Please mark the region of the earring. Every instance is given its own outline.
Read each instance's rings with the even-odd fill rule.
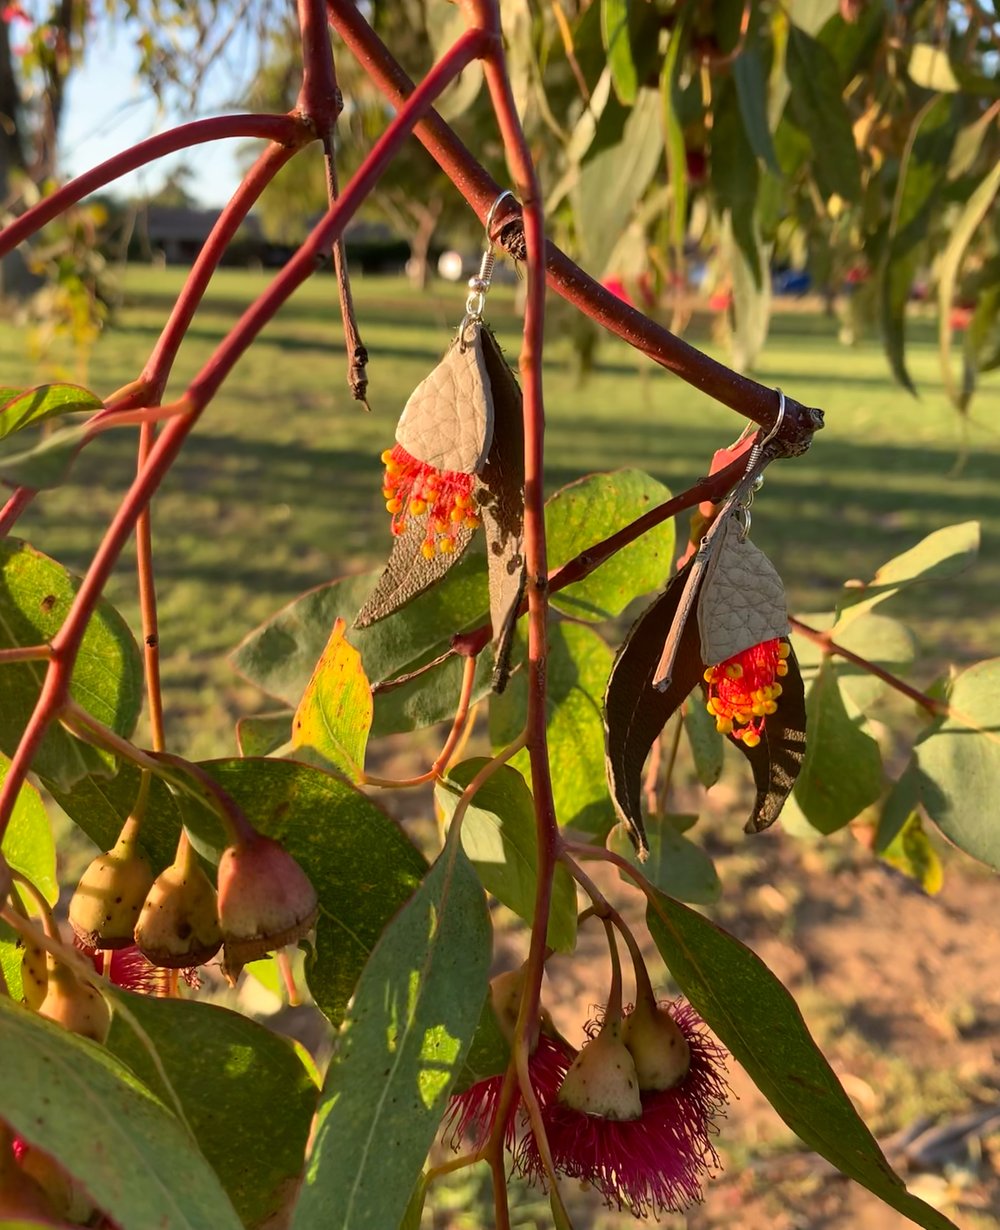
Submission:
[[[478,273],[470,279],[464,317],[444,358],[409,396],[397,425],[395,446],[381,454],[385,468],[383,490],[394,542],[386,568],[354,622],[363,628],[391,614],[440,580],[466,551],[480,525],[485,533],[492,627],[496,654],[493,687],[500,692],[507,681],[511,643],[524,588],[523,532],[524,500],[522,399],[519,386],[494,337],[482,318],[496,260],[489,228],[499,204],[512,193],[505,191],[496,199],[486,219],[486,246]]]

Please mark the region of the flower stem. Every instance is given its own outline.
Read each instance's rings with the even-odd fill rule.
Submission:
[[[441,778],[444,774],[464,732],[469,715],[477,665],[475,657],[468,657],[466,661],[463,673],[462,687],[456,712],[450,732],[440,754],[426,773],[407,779],[385,779],[367,774],[364,775],[362,784],[388,789],[416,787]]]

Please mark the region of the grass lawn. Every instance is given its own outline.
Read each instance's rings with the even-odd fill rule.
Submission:
[[[389,548],[388,520],[380,497],[379,451],[391,443],[395,421],[409,392],[439,359],[462,312],[462,289],[439,285],[420,297],[398,280],[360,278],[355,287],[359,317],[370,354],[370,416],[349,399],[334,283],[325,276],[304,287],[241,362],[206,414],[157,497],[154,522],[169,733],[179,751],[206,756],[232,750],[232,717],[259,701],[229,670],[223,655],[275,608],[310,586],[377,562]],[[777,316],[758,376],[827,411],[827,425],[806,457],[772,467],[754,509],[754,537],[783,573],[795,611],[829,610],[844,578],[869,576],[880,563],[940,526],[975,517],[983,522],[984,550],[979,567],[945,589],[918,591],[895,611],[912,620],[928,655],[918,681],[927,682],[944,661],[990,656],[1000,642],[1000,438],[994,429],[1000,384],[994,372],[974,402],[969,458],[958,476],[950,476],[962,439],[959,421],[943,396],[931,323],[914,321],[909,363],[922,395],[917,401],[894,386],[875,340],[847,350],[837,342],[835,321],[797,310]],[[573,374],[565,306],[554,308],[547,356],[548,488],[594,470],[640,465],[678,491],[704,472],[713,450],[736,438],[743,421],[610,338],[601,343],[596,373],[581,387]],[[134,434],[108,433],[82,455],[69,486],[41,496],[23,518],[17,532],[77,571],[85,568],[134,466]],[[137,375],[180,286],[182,271],[129,268],[124,305],[91,355],[88,382],[104,395]],[[181,391],[269,276],[225,270],[218,275],[181,351],[171,392]],[[1,380],[8,385],[82,376],[55,355],[37,365],[29,360],[24,332],[7,324],[0,335]],[[517,356],[518,324],[509,287],[491,293],[488,315],[510,356]],[[126,558],[108,594],[137,625],[133,575]]]

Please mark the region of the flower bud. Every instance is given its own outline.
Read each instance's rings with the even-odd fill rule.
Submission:
[[[0,1217],[2,1223],[39,1220],[48,1225],[55,1212],[45,1193],[33,1179],[22,1171],[15,1159],[9,1141],[9,1134],[0,1126]]]
[[[641,1117],[642,1109],[635,1064],[621,1037],[621,1024],[617,1021],[605,1024],[600,1033],[583,1046],[566,1075],[558,1093],[558,1101],[572,1110],[610,1120],[633,1120]]]
[[[689,1071],[691,1055],[687,1039],[668,1011],[657,1006],[655,1002],[640,995],[633,1010],[624,1020],[622,1034],[623,1039],[634,1060],[639,1088],[643,1092],[668,1090],[679,1084]]]
[[[523,965],[516,969],[498,974],[490,982],[491,1004],[499,1026],[508,1043],[513,1044],[515,1031],[521,1003],[527,966]],[[550,1013],[543,1005],[539,1005],[539,1023],[541,1032],[556,1038],[558,1034]]]
[[[111,1021],[110,1012],[102,996],[95,988],[79,979],[65,963],[48,954],[47,959],[48,983],[45,997],[38,1009],[39,1014],[82,1036],[103,1044],[107,1037]]]
[[[222,944],[215,889],[196,861],[185,853],[157,878],[150,889],[134,932],[135,942],[144,956],[156,966],[167,968],[187,968],[204,964],[213,957]]]
[[[19,1162],[22,1173],[31,1178],[44,1193],[55,1215],[62,1220],[80,1225],[89,1223],[95,1211],[95,1207],[80,1184],[53,1158],[41,1150],[30,1145],[23,1145]]]
[[[30,939],[25,939],[21,965],[23,1003],[36,1012],[44,1000],[48,985],[48,976],[45,949]]]
[[[153,881],[153,874],[149,864],[138,851],[136,844],[137,822],[131,817],[126,821],[114,849],[96,857],[83,874],[69,905],[69,919],[78,937],[87,947],[97,949],[115,949],[133,944],[133,932],[143,903]]]
[[[223,970],[230,983],[234,984],[245,964],[301,939],[314,927],[319,904],[314,888],[296,861],[275,841],[257,833],[226,848],[220,860],[218,872],[218,907],[224,946]]]

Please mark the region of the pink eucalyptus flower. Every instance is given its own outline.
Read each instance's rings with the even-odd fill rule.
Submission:
[[[482,1148],[488,1139],[495,1123],[504,1077],[502,1073],[477,1082],[452,1098],[443,1124],[444,1138],[457,1151],[465,1138],[475,1150]],[[543,1032],[528,1062],[530,1080],[538,1101],[543,1109],[554,1099],[574,1057],[572,1048],[560,1038],[554,1038]],[[523,1102],[519,1089],[511,1100],[504,1128],[504,1143],[510,1151],[514,1149],[519,1113],[523,1116]]]
[[[657,1215],[669,1211],[678,1212],[702,1199],[702,1181],[719,1169],[719,1158],[711,1138],[715,1132],[714,1118],[728,1102],[729,1088],[725,1079],[725,1050],[711,1039],[701,1018],[685,1000],[661,1005],[683,1033],[690,1050],[690,1065],[684,1078],[670,1090],[641,1093],[641,1115],[630,1119],[611,1119],[575,1110],[552,1097],[543,1108],[543,1119],[556,1171],[587,1183],[599,1190],[609,1207],[628,1208],[635,1216]],[[544,1183],[544,1170],[534,1134],[526,1135],[516,1155],[516,1168],[532,1181]]]
[[[79,950],[92,961],[96,972],[105,974],[105,956],[111,956],[107,973],[109,980],[113,985],[141,994],[162,997],[170,994],[171,975],[173,971],[153,965],[135,945],[107,952],[97,951],[78,943]],[[189,985],[196,987],[200,984],[195,970],[183,970],[180,974]]]

